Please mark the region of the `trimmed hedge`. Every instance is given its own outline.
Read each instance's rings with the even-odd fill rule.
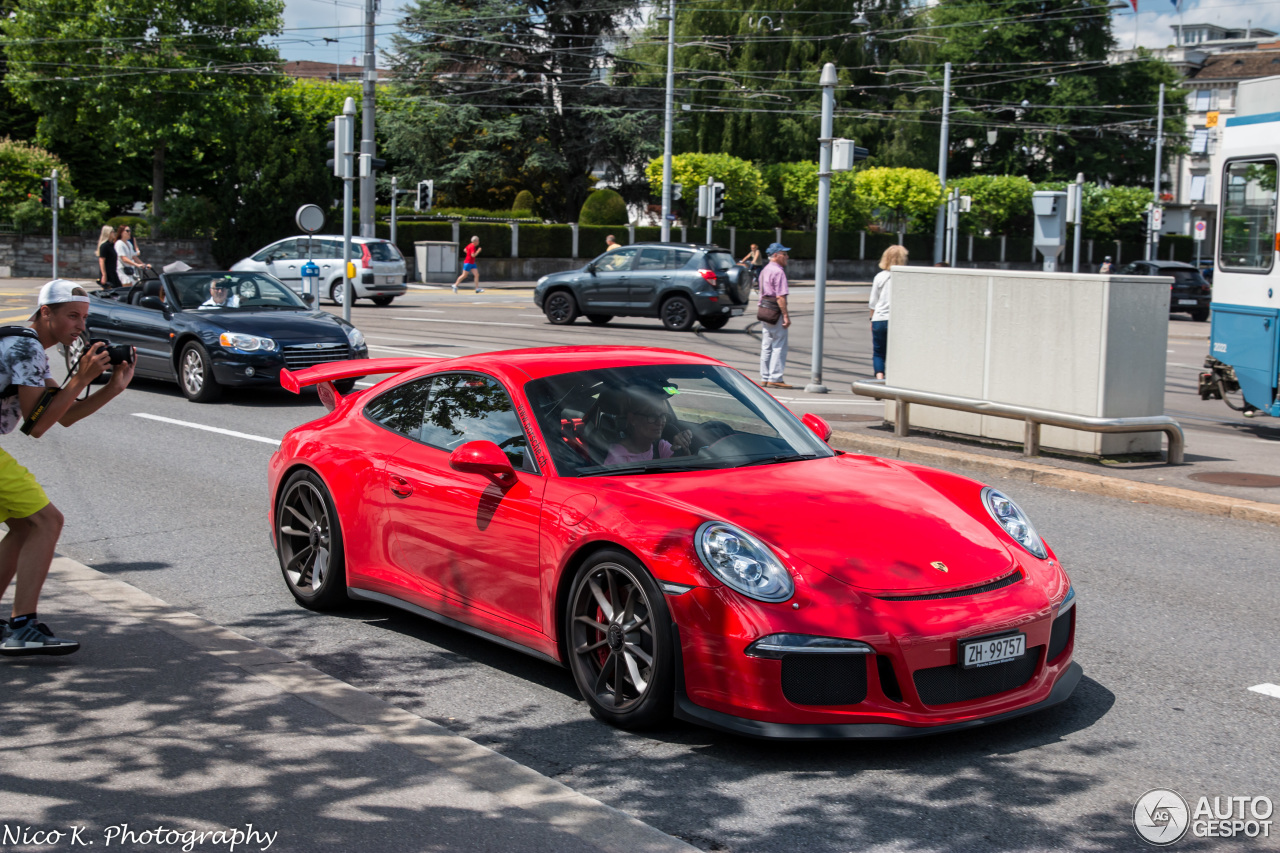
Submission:
[[[604,188],[595,190],[588,195],[581,208],[578,222],[585,224],[622,227],[628,224],[628,213],[626,204],[621,195],[612,189]]]
[[[572,228],[565,226],[521,223],[518,229],[518,255],[522,258],[569,258],[572,253]]]

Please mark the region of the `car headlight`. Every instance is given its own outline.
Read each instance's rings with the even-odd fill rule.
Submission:
[[[1014,540],[1030,553],[1042,559],[1047,559],[1047,550],[1043,542],[1025,514],[1012,500],[1002,493],[990,487],[985,487],[982,494],[983,502],[992,516],[1008,534]]]
[[[220,335],[220,345],[226,348],[245,352],[264,351],[274,351],[278,346],[273,339],[245,334],[225,332]]]
[[[535,287],[541,287],[547,280],[549,276],[544,276],[539,278],[536,283]]]
[[[355,350],[360,350],[366,348],[366,343],[363,334],[357,329],[353,327],[347,330],[347,336],[351,347]]]
[[[790,598],[794,591],[794,584],[788,571],[764,543],[739,528],[723,522],[706,522],[699,527],[695,534],[696,550],[703,564],[719,579],[732,589],[750,598],[767,602],[781,602]]]

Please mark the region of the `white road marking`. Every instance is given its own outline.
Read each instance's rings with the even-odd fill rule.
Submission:
[[[375,339],[395,343],[405,343],[421,345],[432,345],[465,348],[482,349],[485,347],[444,341],[425,341],[417,338],[411,339],[385,335],[378,333],[365,333],[366,339]]]
[[[368,345],[369,350],[374,350],[412,356],[433,357],[440,357],[447,358],[460,357],[461,354],[449,354],[423,350],[412,350],[404,348],[389,347],[376,345]]]
[[[433,323],[446,323],[455,325],[462,324],[471,325],[494,326],[533,328],[536,324],[511,323],[487,321],[474,321],[442,318],[438,319],[434,318],[402,316],[394,319]]]
[[[183,421],[145,413],[133,413],[135,416],[146,419],[185,427],[229,436],[279,446],[280,440],[239,432],[206,425]]]
[[[1256,685],[1249,688],[1250,691],[1256,692],[1276,698],[1280,698],[1280,685],[1265,683],[1264,684]]]

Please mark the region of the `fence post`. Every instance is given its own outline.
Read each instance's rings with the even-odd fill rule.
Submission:
[[[1094,253],[1094,239],[1090,239],[1085,242],[1087,242],[1087,263],[1091,266],[1093,265]]]
[[[513,259],[519,257],[518,247],[519,235],[519,224],[515,222],[509,223],[511,231],[511,251],[510,255]]]
[[[731,255],[736,258],[736,226],[729,226],[729,250]]]
[[[688,243],[687,232],[687,225],[682,224],[680,228],[681,238],[681,243]]]
[[[1006,263],[1006,246],[1007,236],[1002,234],[1000,237],[1000,244],[999,257],[1001,265]]]
[[[782,244],[782,227],[775,227],[775,239],[778,244]]]
[[[1115,265],[1118,266],[1122,263],[1121,252],[1121,241],[1117,240],[1114,241],[1115,245]]]
[[[452,226],[452,240],[455,244],[460,243],[460,220],[453,220],[451,224]]]
[[[579,231],[577,222],[570,223],[572,238],[571,258],[576,260],[579,256]]]
[[[1032,243],[1031,255],[1030,259],[1032,264],[1036,264],[1036,259],[1037,251],[1034,244],[1034,239]]]
[[[859,260],[866,260],[866,231],[864,230],[860,232],[859,247]]]
[[[970,234],[968,237],[968,257],[967,259],[971,266],[973,265],[974,234]]]
[[[628,230],[628,244],[635,244],[635,226],[632,224],[628,224],[627,228]]]

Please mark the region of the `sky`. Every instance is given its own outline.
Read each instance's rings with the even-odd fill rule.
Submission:
[[[1120,48],[1133,48],[1136,31],[1138,45],[1150,48],[1166,47],[1174,41],[1172,28],[1177,25],[1180,17],[1185,24],[1210,23],[1243,28],[1251,18],[1253,24],[1280,33],[1280,0],[1182,0],[1180,16],[1171,0],[1139,0],[1136,17],[1129,5],[1113,13],[1114,31]],[[364,4],[361,0],[285,0],[285,31],[278,43],[285,60],[309,60],[350,64],[362,64]],[[400,17],[398,0],[386,0],[384,9],[379,15],[379,48],[389,48],[388,34]]]

